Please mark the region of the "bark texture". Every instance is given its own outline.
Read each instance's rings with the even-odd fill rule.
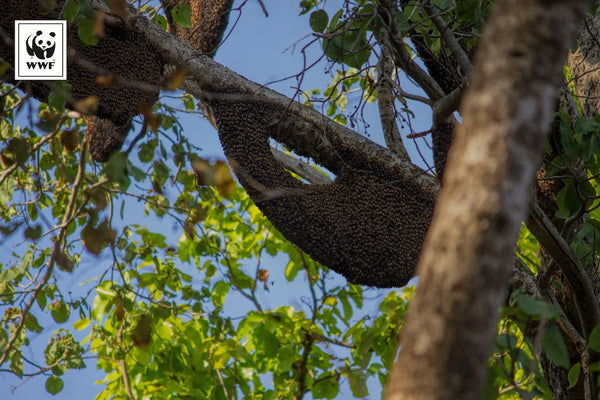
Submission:
[[[401,351],[388,382],[385,399],[478,399],[485,375],[485,368],[496,326],[497,311],[503,299],[513,261],[514,245],[521,222],[528,208],[530,187],[541,158],[544,137],[550,124],[561,67],[587,4],[583,1],[504,0],[499,2],[482,39],[471,86],[462,105],[463,125],[457,129],[455,141],[449,155],[444,185],[434,215],[432,226],[426,238],[419,266],[420,283],[402,334]]]

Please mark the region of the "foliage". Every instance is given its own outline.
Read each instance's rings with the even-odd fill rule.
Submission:
[[[227,398],[232,395],[257,398],[288,398],[299,392],[311,391],[314,398],[336,398],[343,380],[358,397],[367,393],[367,379],[383,380],[394,357],[398,330],[412,291],[388,293],[381,302],[376,319],[363,311],[366,292],[358,286],[341,285],[275,231],[236,183],[225,164],[202,159],[181,133],[176,116],[168,106],[154,108],[161,127],[102,166],[89,161],[81,121],[42,103],[29,125],[18,107],[24,99],[4,85],[2,122],[1,227],[6,241],[16,246],[11,258],[4,258],[0,275],[1,300],[5,310],[0,331],[0,348],[10,371],[18,376],[47,375],[46,391],[56,394],[65,388],[61,377],[71,369],[85,368],[84,358],[94,358],[105,374],[104,390],[97,398],[139,397],[165,399],[177,396],[187,398]],[[22,356],[31,334],[42,332],[55,323],[60,325],[45,349],[46,366]],[[283,304],[270,309],[265,304],[279,302],[270,292],[289,284],[306,287],[301,308]],[[143,204],[145,215],[160,221],[147,227],[128,219],[133,203]],[[62,282],[65,275],[91,274],[83,290],[75,290]],[[285,268],[284,281],[274,281],[270,276],[274,268]],[[176,235],[169,235],[160,227],[174,223]]]
[[[65,111],[69,85],[54,85],[47,104],[36,104],[9,85],[3,85],[0,95],[0,233],[10,254],[0,259],[0,303],[4,309],[0,325],[0,367],[20,377],[45,375],[47,392],[54,394],[66,389],[62,377],[72,369],[84,368],[91,358],[105,375],[98,399],[139,398],[165,399],[176,398],[300,398],[309,391],[313,398],[363,397],[382,386],[395,356],[399,333],[414,287],[397,291],[377,292],[341,282],[296,249],[275,230],[236,184],[225,162],[204,159],[183,133],[175,106],[156,105],[152,113],[154,131],[132,141],[103,165],[93,163],[87,154],[83,120]],[[566,373],[573,388],[588,370],[600,370],[598,361],[585,365],[569,356],[574,343],[565,333],[564,313],[552,299],[519,290],[512,293],[503,312],[489,365],[485,398],[552,398],[539,357],[541,353]],[[328,87],[303,92],[306,104],[324,103],[325,114],[342,124],[354,124],[356,112],[347,109],[349,93],[359,92],[362,106],[377,99],[379,40],[383,32],[374,15],[375,3],[367,1],[329,12],[316,0],[299,3],[334,74]],[[562,112],[559,116],[561,153],[548,143],[548,157],[553,157],[546,178],[569,175],[555,200],[558,212],[551,217],[568,222],[589,215],[569,244],[584,265],[597,269],[600,221],[600,118],[579,118],[574,122]],[[466,24],[474,27],[466,42],[467,49],[475,46],[490,3],[435,1],[451,30]],[[540,243],[524,225],[516,248],[525,274],[534,280],[543,277]],[[79,36],[85,43],[95,44],[93,11],[87,2],[66,1],[65,18],[78,21]],[[394,15],[401,33],[413,28],[415,17],[422,32],[434,32],[434,24],[410,6]],[[44,363],[25,357],[32,336],[49,330],[58,323],[43,352]],[[290,286],[301,287],[304,294],[295,305],[283,304],[279,298]],[[406,93],[396,92],[397,106],[407,122],[414,116]],[[424,35],[424,41],[435,55],[447,51],[439,35]],[[173,19],[183,28],[190,24],[189,6],[174,9]],[[595,328],[585,342],[591,352],[600,353],[600,327]],[[145,225],[132,218],[141,204],[152,224]],[[186,112],[197,112],[193,97],[180,95]],[[166,20],[151,7],[145,9],[158,25],[166,27]],[[584,166],[584,174],[571,174],[573,164]],[[82,282],[75,291],[66,276]],[[377,312],[368,309],[376,300]],[[532,325],[539,331],[531,336]]]

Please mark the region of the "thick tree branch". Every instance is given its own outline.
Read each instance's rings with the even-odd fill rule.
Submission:
[[[458,87],[441,99],[434,104],[433,111],[433,125],[440,123],[446,122],[449,117],[457,110],[463,95],[463,87]]]
[[[383,167],[395,169],[418,184],[429,190],[438,187],[437,180],[423,170],[386,149],[326,117],[311,108],[294,101],[274,91],[246,79],[198,52],[189,45],[163,30],[138,12],[133,6],[127,6],[125,23],[130,27],[144,33],[149,43],[158,49],[169,62],[187,71],[187,76],[183,83],[182,88],[202,101],[219,98],[234,100],[246,96],[248,100],[276,105],[289,110],[289,117],[282,121],[273,121],[273,128],[282,133],[275,136],[284,144],[299,154],[313,158],[317,162],[332,170],[339,168],[339,158],[336,153],[336,145],[354,149]],[[121,19],[107,7],[102,0],[91,0],[92,6],[105,12],[107,21]],[[210,109],[204,110],[210,115]]]

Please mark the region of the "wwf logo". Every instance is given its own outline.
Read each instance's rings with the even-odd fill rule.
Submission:
[[[56,46],[56,39],[55,41],[56,33],[52,32],[45,33],[41,30],[39,30],[34,34],[30,35],[26,40],[26,47],[27,51],[30,56],[34,56],[41,60],[44,60],[53,56]]]
[[[67,26],[65,20],[15,20],[15,80],[65,80],[67,76]]]

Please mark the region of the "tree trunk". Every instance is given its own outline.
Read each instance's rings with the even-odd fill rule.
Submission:
[[[419,266],[420,283],[403,331],[400,354],[389,379],[385,399],[479,399],[485,375],[487,361],[496,329],[497,313],[503,299],[514,255],[514,246],[520,225],[526,214],[529,204],[529,188],[541,158],[544,137],[552,117],[556,88],[559,81],[561,67],[587,4],[583,1],[504,0],[499,2],[483,36],[470,89],[466,95],[461,109],[463,124],[455,133],[455,141],[450,151],[443,188],[435,211],[431,228],[426,238]]]

